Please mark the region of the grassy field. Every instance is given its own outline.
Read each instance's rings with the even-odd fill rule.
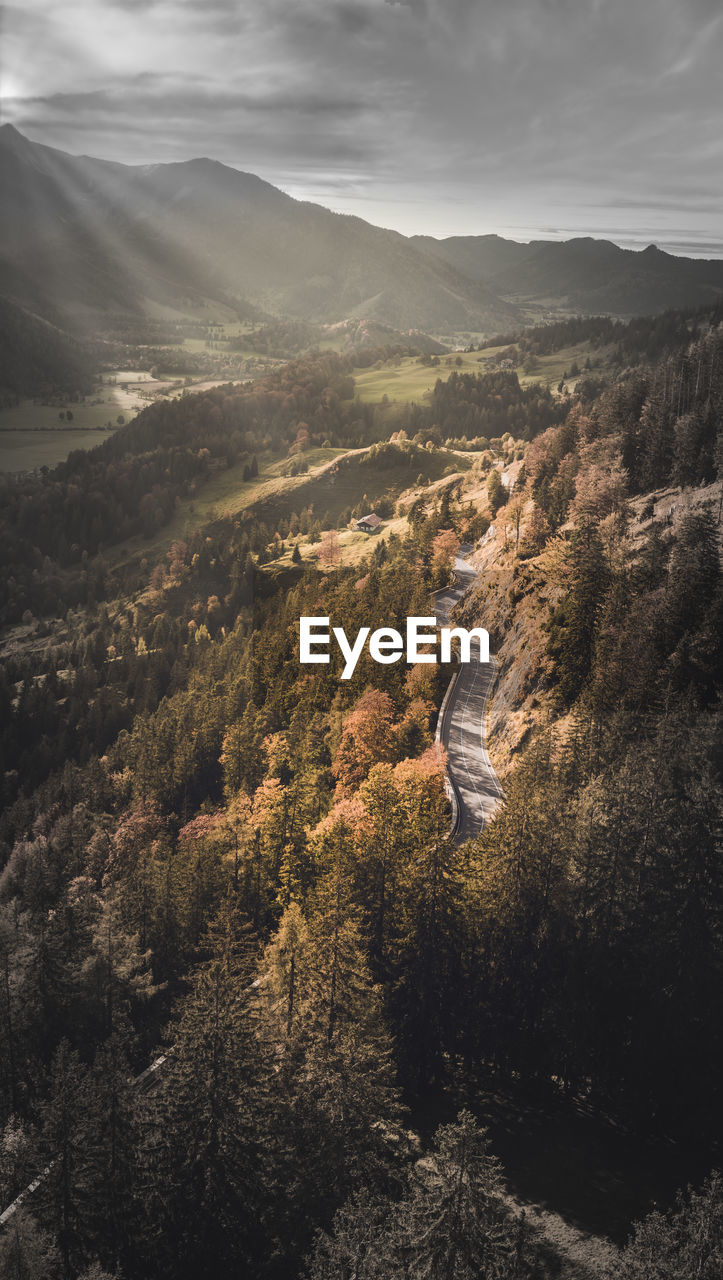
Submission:
[[[73,428],[64,430],[0,430],[0,471],[17,472],[34,470],[43,466],[52,467],[66,459],[71,452],[78,449],[90,449],[104,442],[110,434],[107,429],[91,429]]]
[[[194,300],[187,300],[187,304],[179,307],[147,299],[144,303],[145,314],[152,319],[177,323],[190,321],[206,324],[213,323],[231,327],[239,324],[235,311],[230,307],[212,298],[199,296]]]
[[[85,403],[57,405],[39,405],[30,400],[23,400],[18,405],[0,410],[0,432],[41,430],[46,432],[65,429],[69,425],[74,430],[97,430],[106,426],[108,422],[117,423],[117,416],[122,415],[128,422],[134,415],[134,410],[129,404],[130,397],[124,387],[103,387],[97,394],[87,398]],[[71,411],[73,416],[71,423],[60,419],[59,414]],[[143,404],[137,400],[133,403]]]
[[[171,399],[181,395],[185,384],[181,378],[152,379],[146,371],[129,370],[105,374],[101,385],[88,396],[84,402],[49,405],[37,404],[27,398],[11,408],[0,409],[0,470],[11,471],[31,470],[43,465],[52,466],[66,459],[70,452],[79,448],[91,449],[107,437],[109,421],[116,429],[120,415],[126,424],[132,421],[140,410],[159,398]],[[189,390],[203,390],[228,380],[195,379]],[[58,415],[72,412],[72,426]]]
[[[311,506],[317,519],[336,525],[340,515],[347,507],[355,505],[366,492],[370,507],[384,494],[396,496],[415,488],[419,474],[432,486],[449,472],[460,473],[469,470],[469,459],[452,452],[417,450],[410,461],[402,456],[396,464],[382,458],[371,463],[363,461],[367,450],[350,451],[331,448],[316,448],[305,454],[310,472],[294,477],[283,475],[289,459],[271,455],[259,456],[259,476],[252,481],[243,481],[244,464],[239,464],[210,478],[199,494],[180,503],[172,521],[150,539],[137,536],[107,551],[105,557],[110,567],[121,568],[142,557],[152,562],[159,560],[175,540],[189,538],[197,529],[228,512],[235,514],[250,508],[274,530],[280,519]],[[362,558],[373,545],[374,538],[346,530],[341,536],[345,563],[352,563]],[[342,455],[356,456],[355,463],[334,472],[329,464]],[[385,521],[384,536],[393,528],[406,528],[406,521]],[[301,555],[309,559],[318,549],[305,542],[300,547]]]
[[[458,455],[444,450],[430,452],[419,448],[407,457],[401,451],[397,457],[382,456],[369,459],[363,450],[352,464],[333,471],[329,469],[320,474],[306,477],[292,489],[276,490],[254,502],[255,513],[273,528],[280,519],[310,506],[323,528],[336,525],[345,510],[356,505],[365,494],[370,510],[382,496],[396,497],[415,484],[420,474],[427,481],[439,480],[447,470],[452,473],[468,470],[469,462]]]
[[[384,543],[393,533],[400,538],[407,534],[409,528],[406,516],[395,516],[388,520],[373,534],[363,534],[355,529],[341,529],[337,530],[340,566],[350,566],[361,563],[379,543]],[[433,503],[435,493],[444,488],[452,476],[441,476],[439,480],[431,480],[423,485],[417,485],[418,470],[409,488],[399,490],[398,496],[408,505],[422,496]],[[302,561],[316,564],[319,557],[319,543],[312,543],[306,539],[298,539],[298,548]],[[463,476],[470,465],[470,459],[458,452],[444,454],[453,460],[458,476]],[[465,499],[475,499],[484,508],[486,490],[484,481],[479,485],[466,489]],[[293,545],[289,545],[282,557],[265,567],[268,572],[273,572],[275,566],[283,567],[292,564]],[[361,471],[356,470],[353,474],[360,475]]]
[[[563,349],[550,355],[538,357],[538,368],[528,376],[518,369],[521,385],[527,385],[532,382],[540,381],[555,389],[564,373],[568,373],[575,360],[582,371],[588,357],[593,361],[599,361],[604,365],[609,354],[607,349],[593,347],[588,343],[581,343]],[[572,387],[576,379],[567,379],[566,386]]]
[[[352,529],[338,530],[339,566],[347,567],[360,564],[380,542],[385,542],[391,533],[403,538],[409,528],[406,517],[396,517],[385,521],[383,527],[375,534],[365,534]],[[313,544],[307,540],[299,540],[298,547],[302,560],[318,567],[319,544]],[[293,563],[291,558],[293,548],[289,548],[280,558],[263,568],[271,573],[275,566],[288,566]]]
[[[290,459],[268,454],[259,456],[259,476],[249,481],[243,481],[244,463],[240,463],[224,471],[214,474],[195,497],[182,500],[171,522],[150,539],[137,536],[108,551],[106,558],[111,565],[121,567],[139,556],[154,560],[159,558],[174,540],[187,537],[213,519],[229,511],[235,514],[259,502],[269,501],[276,511],[277,499],[289,497],[289,511],[296,509],[290,497],[297,489],[309,482],[310,474],[293,477],[282,475]],[[334,459],[348,451],[334,448],[316,448],[305,454],[312,477]]]
[[[489,363],[503,348],[489,348],[481,352],[457,353],[450,356],[440,356],[440,366],[430,367],[420,364],[417,357],[403,358],[399,363],[355,374],[356,391],[359,398],[366,403],[379,403],[385,395],[392,401],[403,403],[410,401],[420,402],[433,388],[438,379],[446,380],[453,371],[481,374],[492,371],[493,367]],[[538,381],[555,389],[563,373],[567,371],[575,360],[582,367],[591,350],[589,344],[579,344],[548,356],[539,357],[534,372],[526,375],[521,366],[516,369],[521,385],[527,385]]]
[[[36,404],[30,399],[23,400],[18,405],[0,410],[0,470],[13,471],[30,470],[43,465],[52,466],[62,461],[76,448],[90,449],[107,438],[109,420],[116,427],[119,414],[128,423],[147,402],[140,397],[134,383],[120,383],[114,384],[105,383],[82,402],[57,405]],[[72,411],[72,425],[58,416]],[[132,375],[122,374],[113,376],[126,379]],[[138,380],[142,375],[133,375]]]

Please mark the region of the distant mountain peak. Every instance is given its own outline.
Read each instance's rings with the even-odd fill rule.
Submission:
[[[221,162],[206,156],[201,156],[192,158],[186,161],[177,162],[190,168],[205,169],[211,168],[216,169],[222,169],[229,168]]]

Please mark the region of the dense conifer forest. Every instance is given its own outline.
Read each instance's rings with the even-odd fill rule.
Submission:
[[[723,334],[716,311],[637,322],[573,321],[509,337],[533,354],[581,339],[616,349],[612,367],[592,393],[555,394],[508,371],[449,374],[422,403],[373,406],[355,396],[354,373],[367,359],[312,351],[265,378],[151,406],[99,448],[47,472],[2,480],[2,622],[35,638],[2,651],[2,812],[0,820],[0,1180],[4,1208],[40,1173],[38,1186],[0,1231],[0,1275],[92,1280],[221,1277],[394,1280],[538,1280],[566,1273],[495,1151],[484,1100],[490,1090],[562,1101],[676,1153],[680,1194],[628,1226],[610,1273],[624,1280],[717,1280],[723,1265],[723,1206],[717,1141],[723,1116],[723,867],[720,848],[721,422],[723,415]],[[447,582],[456,546],[492,531],[502,550],[464,598],[459,620],[488,627],[501,667],[492,713],[528,716],[524,733],[496,748],[506,796],[499,814],[474,841],[455,843],[434,725],[452,670],[435,665],[376,664],[366,653],[345,683],[338,654],[323,668],[298,665],[298,621],[302,614],[340,619],[349,634],[429,613],[431,593]],[[239,461],[253,471],[262,452],[295,462],[322,446],[350,450],[375,446],[371,461],[390,471],[402,459],[414,497],[386,494],[392,528],[354,559],[330,553],[330,535],[350,521],[267,501],[215,517],[156,557],[119,567],[107,552],[133,536],[158,536],[182,499]],[[422,457],[440,456],[437,480],[413,485]],[[43,618],[65,618],[64,638],[41,643]],[[459,470],[445,481],[447,457],[457,447]]]

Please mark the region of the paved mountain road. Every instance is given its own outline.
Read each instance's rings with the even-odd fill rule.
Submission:
[[[488,699],[496,674],[496,662],[481,663],[474,655],[475,647],[473,643],[471,663],[461,665],[453,677],[439,713],[437,739],[447,752],[448,778],[453,795],[454,826],[452,834],[458,843],[475,837],[497,810],[504,795],[489,758],[485,744],[486,711]],[[475,580],[476,572],[465,560],[473,548],[468,544],[463,544],[454,565],[454,583],[434,594],[434,605],[438,626],[449,625],[451,611]]]

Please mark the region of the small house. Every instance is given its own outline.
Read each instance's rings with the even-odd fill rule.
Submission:
[[[382,525],[383,521],[373,512],[359,519],[356,523],[357,530],[367,533],[375,533]]]

